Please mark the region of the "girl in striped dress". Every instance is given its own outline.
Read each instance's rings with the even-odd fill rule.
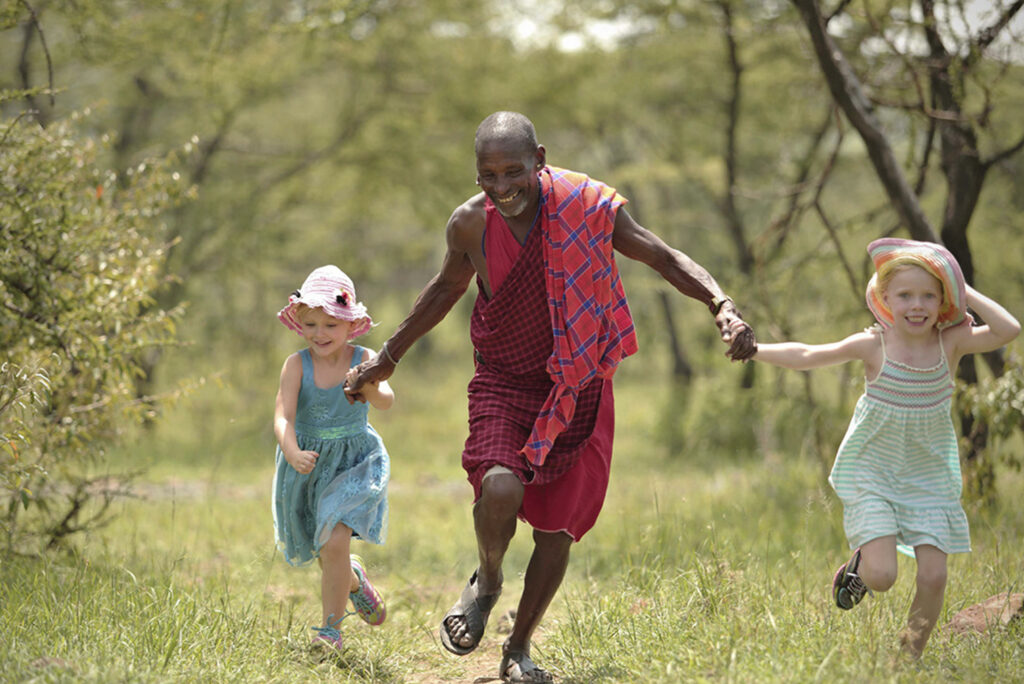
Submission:
[[[970,552],[969,526],[960,501],[962,484],[956,434],[951,416],[955,369],[963,355],[992,351],[1012,341],[1020,331],[1020,323],[999,304],[966,285],[957,260],[941,245],[886,237],[867,246],[876,270],[867,287],[867,303],[879,324],[834,343],[813,345],[791,342],[759,345],[754,359],[782,367],[804,370],[851,361],[863,361],[867,384],[839,449],[829,480],[844,506],[844,528],[853,556],[834,574],[832,594],[838,607],[848,611],[870,591],[884,592],[893,586],[897,575],[897,548],[917,558],[916,591],[901,640],[902,649],[913,658],[919,658],[940,614],[945,590],[948,553]],[[974,326],[968,306],[985,322]]]

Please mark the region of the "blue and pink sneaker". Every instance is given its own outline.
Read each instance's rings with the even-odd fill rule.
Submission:
[[[366,576],[363,559],[354,553],[351,557],[351,566],[359,581],[359,588],[355,591],[350,593],[350,598],[357,614],[362,620],[371,625],[376,626],[380,625],[385,621],[387,614],[386,607],[383,597],[374,587]]]
[[[326,651],[329,654],[341,654],[343,650],[343,643],[338,627],[345,616],[343,616],[336,621],[332,622],[333,614],[328,617],[326,626],[310,628],[318,634],[313,637],[311,645],[314,649]]]

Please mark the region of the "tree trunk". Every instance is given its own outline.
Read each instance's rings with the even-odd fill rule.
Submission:
[[[937,242],[938,237],[924,213],[874,113],[873,108],[852,68],[827,32],[824,21],[816,0],[792,0],[805,22],[820,66],[833,98],[864,141],[869,157],[895,210],[913,238],[919,240]]]

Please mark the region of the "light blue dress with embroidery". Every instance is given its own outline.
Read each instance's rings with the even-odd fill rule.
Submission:
[[[300,352],[303,371],[295,418],[295,430],[299,448],[319,453],[315,467],[309,474],[299,474],[286,460],[278,445],[272,501],[276,542],[291,565],[304,565],[319,557],[320,550],[337,524],[342,523],[351,528],[355,537],[377,544],[383,544],[387,531],[387,489],[390,473],[389,455],[379,435],[367,421],[369,404],[360,402],[349,404],[341,384],[325,389],[315,386],[310,350],[305,349]],[[363,347],[355,345],[350,368],[360,362],[366,351]]]

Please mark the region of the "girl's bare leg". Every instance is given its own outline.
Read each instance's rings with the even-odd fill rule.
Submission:
[[[896,581],[898,567],[897,562],[896,539],[894,535],[874,539],[861,545],[861,558],[858,570],[858,574],[867,587],[876,592],[884,592],[890,589]]]
[[[916,591],[909,613],[907,626],[901,637],[901,645],[905,653],[913,659],[920,658],[941,611],[947,579],[947,554],[933,545],[920,545],[915,548],[917,563]]]
[[[352,530],[345,525],[339,523],[334,528],[329,539],[321,549],[320,556],[322,572],[321,583],[321,592],[324,624],[328,625],[328,618],[333,615],[332,621],[337,622],[345,614],[350,591],[358,588],[358,580],[351,568],[350,557],[350,546]]]

